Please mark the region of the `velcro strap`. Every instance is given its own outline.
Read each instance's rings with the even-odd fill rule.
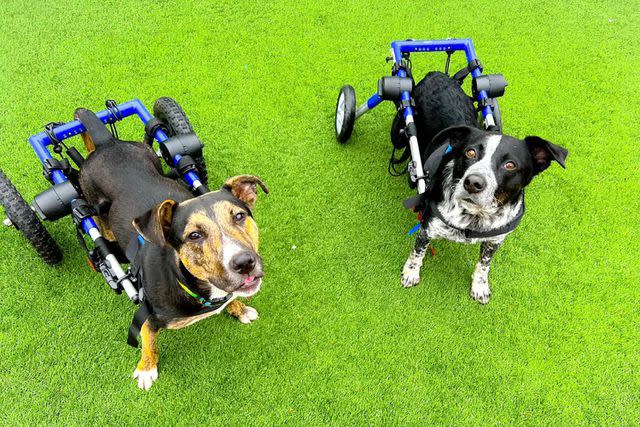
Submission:
[[[457,72],[452,78],[456,82],[461,85],[463,84],[465,78],[474,70],[478,68],[482,69],[482,65],[478,59],[473,59],[475,60],[470,61],[468,65]]]
[[[128,333],[127,344],[135,348],[137,348],[139,344],[138,339],[142,326],[145,322],[151,315],[153,312],[152,308],[145,298],[141,303],[132,320]]]

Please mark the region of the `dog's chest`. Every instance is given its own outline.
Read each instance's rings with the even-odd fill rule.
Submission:
[[[193,316],[177,318],[169,322],[166,327],[168,329],[178,329],[186,327],[191,325],[199,321],[207,318],[221,313],[227,305],[235,299],[235,297],[230,299],[225,304],[216,310],[209,312]]]
[[[468,214],[466,210],[460,206],[449,202],[443,202],[438,205],[438,208],[449,224],[446,223],[437,217],[432,217],[427,224],[427,234],[430,239],[444,239],[460,243],[471,244],[488,241],[497,243],[502,242],[509,233],[507,233],[485,238],[468,238],[465,234],[464,230],[469,229],[473,229],[481,231],[496,229],[507,223],[515,215],[511,211],[493,215],[486,216],[480,219]]]

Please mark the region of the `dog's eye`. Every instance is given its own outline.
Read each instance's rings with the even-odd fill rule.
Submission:
[[[203,234],[199,232],[193,232],[188,235],[189,240],[194,241],[195,241],[199,240],[203,238]]]
[[[465,151],[465,153],[466,157],[470,159],[474,159],[475,158],[477,154],[475,149],[470,148]]]
[[[516,169],[516,165],[515,162],[511,161],[507,161],[504,165],[504,168],[507,170],[512,171]]]
[[[246,218],[246,214],[243,212],[239,212],[234,215],[234,219],[236,223],[240,223],[241,222]]]

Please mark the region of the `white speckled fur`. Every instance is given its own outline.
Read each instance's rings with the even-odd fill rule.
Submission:
[[[438,204],[438,208],[449,224],[436,217],[431,218],[425,227],[421,227],[416,245],[404,265],[401,282],[403,288],[417,285],[420,280],[420,271],[426,251],[426,246],[419,241],[427,242],[433,239],[444,239],[456,242],[470,244],[483,242],[480,259],[473,274],[470,296],[481,304],[488,303],[491,294],[488,275],[491,259],[494,253],[509,233],[487,238],[467,238],[461,230],[472,228],[479,231],[488,231],[502,227],[515,218],[522,207],[523,195],[516,203],[501,207],[494,197],[497,187],[497,182],[492,165],[492,157],[501,140],[502,135],[489,135],[487,139],[484,157],[467,169],[463,177],[457,181],[453,181],[453,170],[454,162],[450,161],[445,167],[443,173],[443,201]],[[480,174],[485,180],[486,184],[485,191],[475,196],[477,204],[467,202],[463,199],[469,196],[463,186],[464,179],[471,174]]]

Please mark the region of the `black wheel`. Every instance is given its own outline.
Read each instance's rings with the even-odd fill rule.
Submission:
[[[336,137],[339,143],[345,143],[350,137],[354,127],[356,116],[356,102],[355,91],[353,87],[349,85],[345,85],[341,89],[336,105],[335,124]]]
[[[195,133],[186,114],[180,105],[173,99],[169,97],[161,97],[155,101],[153,109],[155,117],[159,119],[168,129],[171,136],[182,134]],[[203,156],[195,156],[194,159],[200,180],[203,184],[208,185],[208,173]]]
[[[6,215],[13,225],[22,233],[35,249],[38,254],[47,264],[54,265],[59,263],[62,259],[62,252],[57,244],[39,220],[35,213],[25,201],[15,187],[0,169],[0,203],[4,208]]]

